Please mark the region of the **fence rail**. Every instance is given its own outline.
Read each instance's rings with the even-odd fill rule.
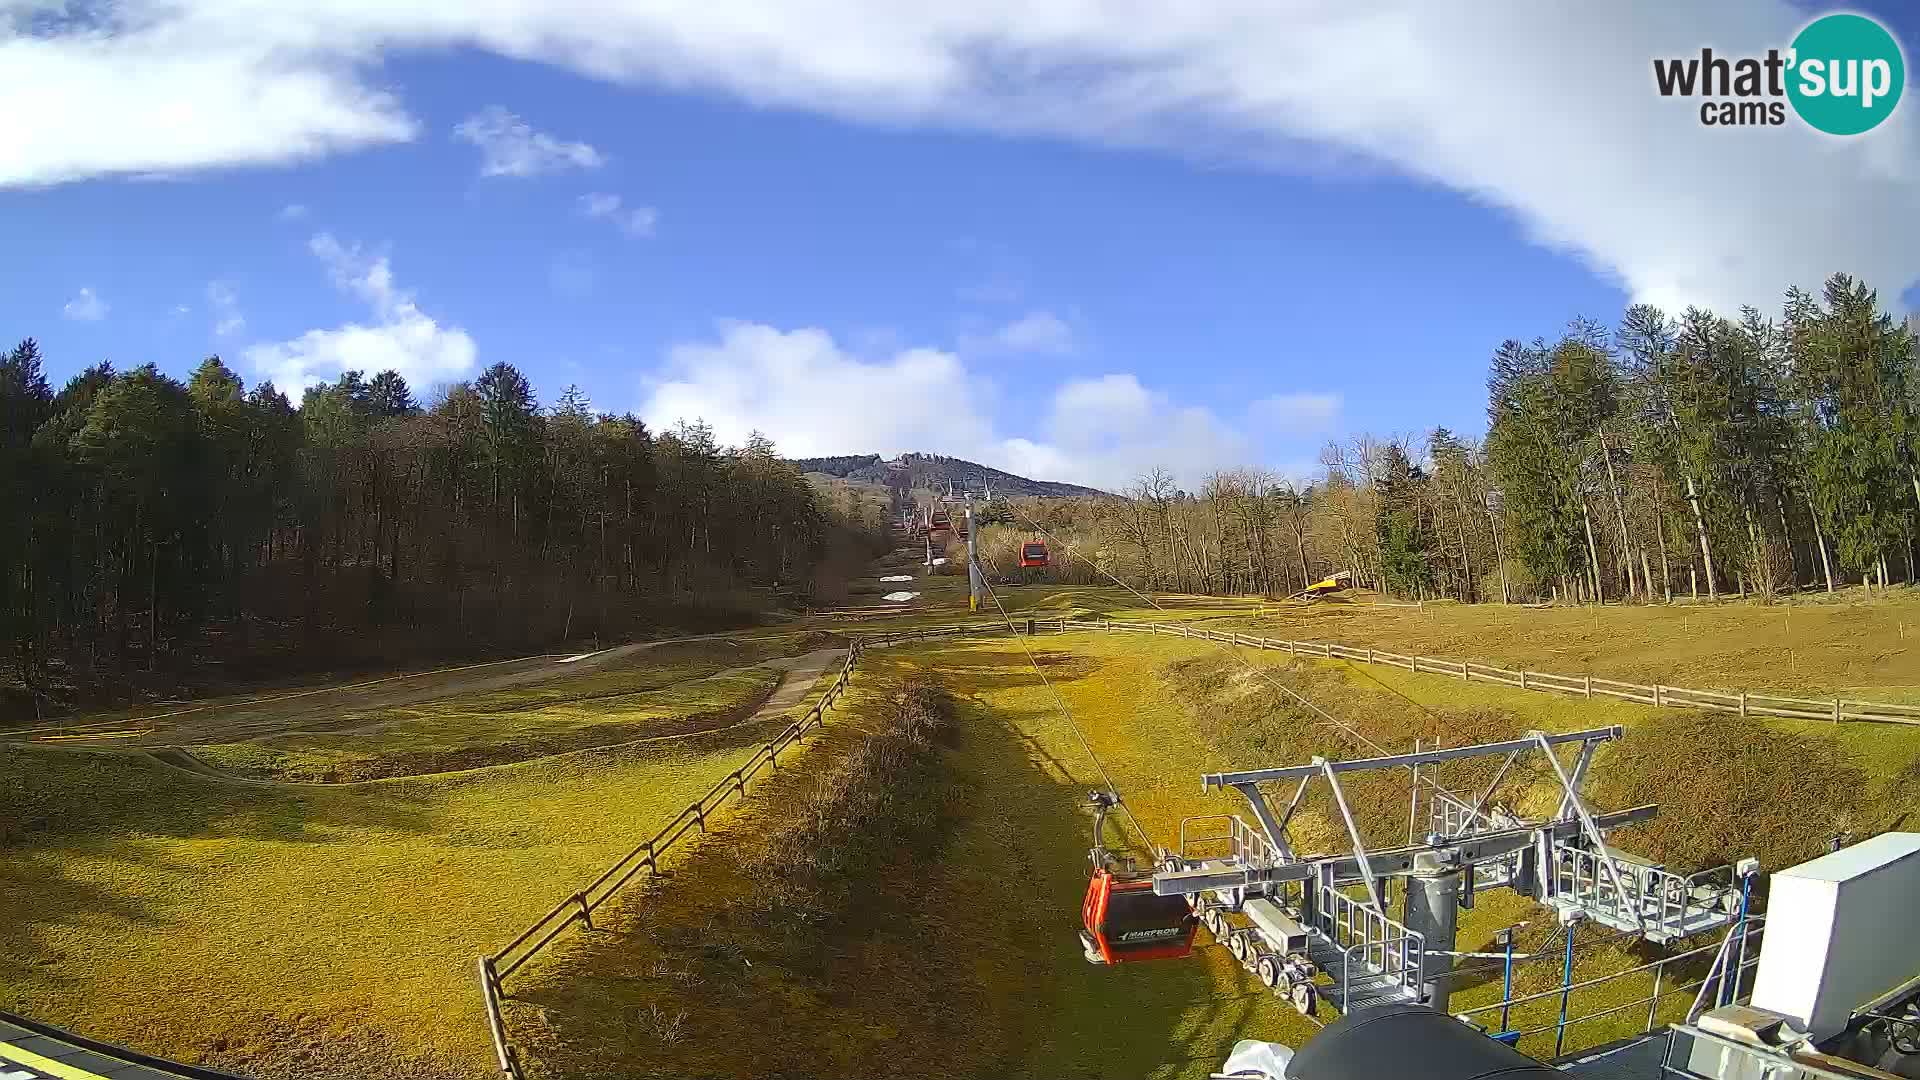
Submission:
[[[1812,699],[1739,691],[1707,690],[1606,679],[1588,674],[1570,675],[1500,667],[1480,661],[1458,660],[1406,654],[1334,642],[1274,639],[1167,622],[1130,622],[1119,620],[1082,620],[1064,623],[1064,629],[1167,634],[1291,654],[1385,665],[1412,671],[1449,675],[1468,681],[1494,682],[1534,691],[1616,699],[1665,707],[1702,709],[1736,714],[1839,722],[1854,721],[1920,726],[1920,705],[1839,698]]]
[[[763,770],[778,770],[779,754],[802,742],[807,734],[825,724],[825,714],[848,686],[861,654],[875,649],[920,640],[951,636],[1004,633],[1005,629],[982,625],[958,625],[911,630],[855,639],[839,672],[819,701],[772,739],[756,748],[748,760],[725,775],[649,839],[641,842],[582,888],[563,899],[503,947],[478,959],[479,977],[489,1029],[500,1071],[514,1080],[522,1077],[518,1059],[507,1037],[501,1009],[505,980],[576,922],[591,931],[593,914],[642,871],[657,875],[659,858],[691,831],[706,832],[709,818],[731,798],[745,798],[748,783]],[[1058,633],[1066,629],[1065,619],[1029,619],[1015,630],[1031,634],[1043,629]]]

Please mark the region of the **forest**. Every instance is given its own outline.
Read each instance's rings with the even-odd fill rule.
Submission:
[[[773,602],[806,603],[829,563],[853,564],[886,544],[886,526],[873,511],[824,499],[760,437],[726,448],[699,422],[656,433],[633,416],[598,413],[576,387],[543,409],[523,373],[502,362],[421,402],[396,372],[354,373],[306,389],[297,406],[269,382],[249,388],[217,357],[206,359],[184,383],[149,365],[122,371],[98,363],[53,391],[37,344],[29,338],[0,358],[0,704],[29,719],[108,691],[161,693],[178,686],[316,670],[329,663],[378,667],[646,633],[736,624]]]
[[[1288,595],[1333,571],[1352,570],[1356,582],[1408,599],[1450,598],[1465,602],[1635,601],[1752,596],[1767,600],[1792,591],[1915,580],[1915,512],[1920,509],[1920,387],[1913,326],[1895,318],[1864,283],[1835,274],[1818,296],[1791,289],[1777,317],[1746,306],[1732,319],[1692,307],[1676,318],[1647,305],[1631,306],[1614,327],[1576,318],[1556,340],[1505,341],[1490,358],[1486,438],[1477,442],[1440,427],[1418,435],[1358,436],[1326,446],[1320,475],[1304,482],[1252,468],[1215,473],[1191,493],[1156,469],[1119,499],[1027,501],[984,537],[1003,563],[1032,517],[1095,563],[1056,556],[1055,580],[1094,582],[1109,571],[1137,587],[1206,593]]]

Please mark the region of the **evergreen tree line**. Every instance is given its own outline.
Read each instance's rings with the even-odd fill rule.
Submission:
[[[0,631],[10,654],[0,665],[43,709],[75,686],[224,659],[313,668],[335,655],[366,659],[532,647],[562,641],[612,637],[766,603],[765,586],[805,597],[822,562],[842,546],[871,547],[885,523],[847,520],[758,436],[727,449],[700,423],[655,433],[634,416],[595,413],[577,387],[542,409],[525,375],[503,362],[420,403],[398,373],[351,373],[305,391],[297,407],[269,382],[249,388],[218,357],[205,360],[184,384],[149,365],[122,372],[103,362],[52,391],[34,340],[0,355]]]
[[[1143,477],[1123,498],[1023,504],[1022,509],[1135,587],[1198,592],[1288,595],[1339,569],[1395,596],[1502,602],[1666,601],[1675,597],[1774,596],[1795,590],[1914,581],[1920,486],[1920,385],[1913,329],[1884,310],[1866,284],[1835,274],[1817,297],[1793,288],[1776,318],[1748,306],[1732,319],[1691,307],[1676,318],[1648,305],[1630,307],[1615,328],[1578,318],[1556,340],[1506,341],[1494,352],[1488,374],[1488,435],[1479,444],[1441,428],[1417,437],[1357,437],[1326,448],[1323,475],[1303,485],[1255,469],[1217,473],[1196,492],[1182,492],[1162,470]],[[1092,566],[1056,558],[1055,580],[1104,580]]]

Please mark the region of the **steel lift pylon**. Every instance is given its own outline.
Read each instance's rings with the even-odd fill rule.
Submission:
[[[1181,823],[1179,847],[1159,853],[1152,878],[1155,894],[1184,896],[1217,939],[1263,983],[1311,1015],[1321,999],[1343,1011],[1390,1002],[1413,1002],[1447,1010],[1449,973],[1456,958],[1456,917],[1481,889],[1506,887],[1555,908],[1565,923],[1587,919],[1661,943],[1729,926],[1741,911],[1741,884],[1732,866],[1683,876],[1608,845],[1611,831],[1655,816],[1654,804],[1605,813],[1591,809],[1580,792],[1597,748],[1624,732],[1616,726],[1559,734],[1535,731],[1514,740],[1346,761],[1316,757],[1310,764],[1204,775],[1203,790],[1232,789],[1247,799],[1253,821],[1234,815],[1188,818]],[[1340,779],[1345,773],[1405,769],[1411,778],[1410,833],[1417,831],[1419,800],[1427,800],[1427,833],[1403,846],[1369,849],[1360,835]],[[1345,853],[1304,857],[1295,851],[1287,828],[1315,781],[1324,781],[1352,847]],[[1561,790],[1556,813],[1542,820],[1522,820],[1493,801],[1517,761],[1542,754]],[[1476,794],[1458,796],[1422,773],[1447,761],[1504,757],[1491,782]],[[1277,814],[1261,785],[1290,783],[1292,796]],[[1400,918],[1393,917],[1393,881],[1404,882]],[[1556,752],[1565,745],[1578,750],[1570,770]]]

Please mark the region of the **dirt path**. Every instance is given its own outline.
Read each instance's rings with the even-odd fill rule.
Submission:
[[[702,635],[628,644],[590,653],[563,656],[550,654],[400,675],[335,687],[326,687],[267,697],[197,706],[144,717],[0,734],[0,740],[41,742],[58,745],[143,747],[235,742],[301,725],[324,727],[343,710],[360,711],[410,705],[450,696],[526,686],[603,669],[658,646],[706,640],[725,640],[730,635]]]
[[[597,750],[657,744],[706,736],[781,718],[804,700],[815,683],[846,656],[845,649],[822,649],[798,655],[771,659],[761,664],[727,670],[704,678],[715,679],[762,666],[782,670],[782,680],[759,708],[745,718],[715,726],[585,748]],[[457,775],[526,764],[539,758],[433,773],[424,773],[401,777],[332,783],[277,780],[241,776],[208,763],[186,747],[162,745],[149,748],[137,746],[125,748],[172,768],[216,781],[249,786],[312,788],[336,788]],[[580,747],[547,757],[581,752]]]

